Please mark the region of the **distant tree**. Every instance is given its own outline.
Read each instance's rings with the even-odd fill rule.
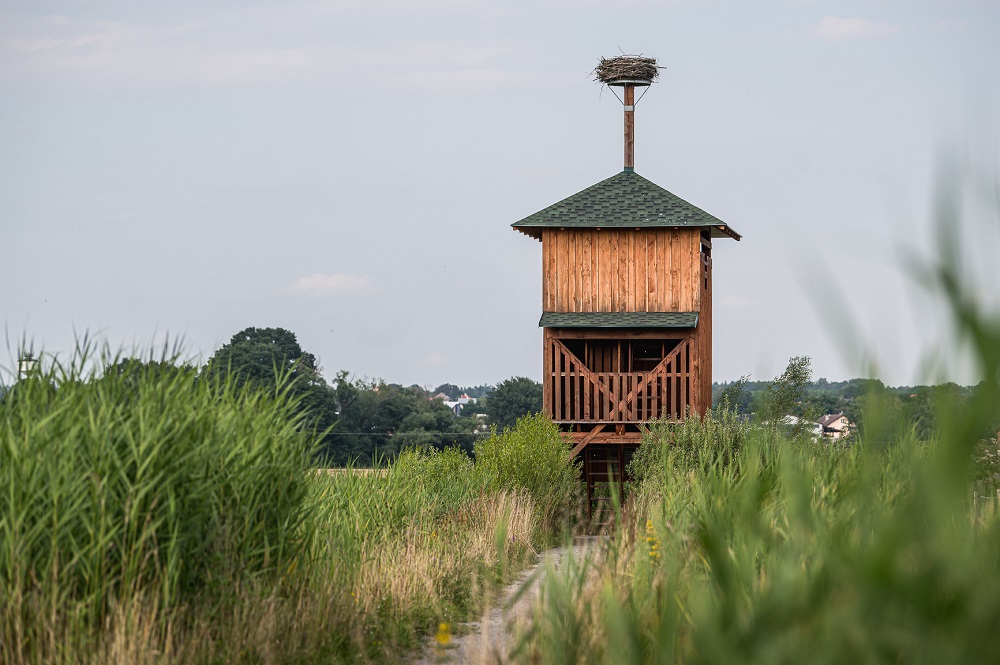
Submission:
[[[469,452],[473,450],[475,421],[468,418],[456,418],[453,412],[439,400],[429,399],[425,391],[418,386],[405,387],[378,381],[351,380],[347,372],[340,372],[335,381],[335,392],[340,418],[330,435],[330,462],[340,464],[351,462],[362,466],[381,459],[392,458],[404,449],[411,446],[441,448],[448,446],[458,446]]]
[[[1000,404],[995,404],[992,409],[983,420],[982,430],[978,433],[980,437],[985,438],[997,439],[1000,435]],[[980,392],[991,390],[987,383],[984,381],[969,389],[969,400],[976,400]],[[1000,456],[993,460],[995,464],[1000,465]]]
[[[102,376],[110,376],[123,377],[125,385],[131,385],[136,386],[141,380],[152,377],[163,378],[171,377],[185,373],[194,373],[198,371],[196,367],[187,363],[177,364],[173,359],[155,360],[144,360],[132,357],[126,357],[105,366]]]
[[[864,397],[873,393],[880,393],[886,391],[886,388],[882,381],[875,379],[851,379],[846,383],[841,391],[842,396],[848,399],[860,397]]]
[[[484,385],[472,386],[468,386],[461,389],[463,393],[473,398],[485,398],[495,387],[484,383]]]
[[[289,373],[292,379],[302,379],[308,382],[315,381],[318,377],[317,361],[313,354],[304,352],[293,333],[283,328],[261,328],[249,327],[234,335],[229,342],[217,350],[209,360],[204,371],[210,375],[228,374],[239,386],[249,381],[264,385],[273,385],[277,373]]]
[[[542,384],[525,377],[513,377],[500,383],[487,398],[486,409],[490,422],[500,430],[514,426],[518,418],[530,414],[540,412],[542,408]]]
[[[748,401],[750,397],[747,386],[751,377],[744,375],[737,380],[730,383],[720,391],[715,403],[720,408],[738,410],[741,401]]]
[[[294,333],[282,328],[261,328],[249,327],[234,335],[229,342],[215,352],[202,371],[206,377],[226,377],[240,387],[249,384],[261,390],[273,391],[277,389],[279,377],[283,382],[281,387],[288,390],[293,398],[298,399],[301,411],[305,416],[304,425],[318,433],[324,432],[337,422],[337,395],[322,377],[316,357],[301,348]],[[324,437],[324,445],[328,444],[328,437]]]
[[[445,383],[435,388],[432,394],[435,395],[441,393],[448,395],[451,400],[457,400],[463,393],[462,389],[455,384]]]
[[[766,421],[776,421],[796,410],[796,405],[802,401],[811,378],[811,359],[807,356],[791,357],[785,370],[777,377],[770,384],[760,397],[760,403],[758,411]]]
[[[831,393],[813,393],[806,396],[801,403],[800,415],[814,420],[825,414],[832,414],[844,412],[847,403],[843,398]]]
[[[481,397],[464,405],[461,410],[461,416],[467,418],[473,418],[478,414],[487,414],[486,405],[488,399],[484,397]]]

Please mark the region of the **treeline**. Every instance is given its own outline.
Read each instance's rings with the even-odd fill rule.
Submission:
[[[316,457],[317,464],[366,466],[393,458],[403,450],[414,446],[441,449],[454,445],[471,454],[476,442],[494,427],[502,431],[524,415],[542,410],[541,384],[524,377],[513,377],[495,385],[463,386],[447,383],[428,391],[417,385],[408,386],[354,377],[341,370],[330,383],[324,378],[316,356],[302,349],[294,333],[282,328],[247,328],[237,333],[200,367],[171,360],[124,358],[106,366],[105,373],[123,375],[137,384],[144,373],[194,373],[202,380],[231,379],[238,388],[290,393],[302,417],[301,426],[321,435]],[[453,401],[464,395],[476,399],[461,406],[458,415],[435,395],[445,394]]]
[[[771,415],[791,415],[810,420],[817,420],[821,415],[842,413],[858,427],[864,422],[866,412],[876,404],[881,412],[890,411],[898,415],[901,421],[911,424],[920,438],[926,438],[937,429],[940,411],[945,405],[949,408],[970,404],[985,385],[961,386],[952,382],[937,385],[887,386],[881,380],[857,378],[838,382],[822,378],[812,381],[810,376],[808,358],[805,358],[805,375],[797,377],[794,399],[781,403],[784,413]],[[765,414],[769,408],[769,393],[782,377],[769,381],[754,381],[745,376],[738,381],[713,383],[713,407],[718,405],[725,395],[731,405],[740,415]],[[980,437],[995,437],[1000,427],[1000,412],[996,417],[983,425]],[[793,358],[785,372],[794,371],[795,361],[800,359]]]

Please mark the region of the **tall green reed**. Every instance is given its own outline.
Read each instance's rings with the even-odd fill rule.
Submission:
[[[0,403],[0,646],[7,661],[22,660],[44,651],[46,637],[68,630],[99,630],[117,605],[140,599],[167,614],[187,602],[223,593],[234,581],[274,577],[299,557],[308,545],[305,507],[309,489],[306,471],[312,442],[301,430],[293,404],[282,391],[275,396],[236,387],[224,380],[201,381],[193,370],[174,367],[171,359],[101,375],[94,366],[113,366],[122,359],[98,354],[84,344],[66,364],[49,358],[48,366],[19,381]]]

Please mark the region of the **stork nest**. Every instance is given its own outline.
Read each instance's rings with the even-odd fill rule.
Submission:
[[[657,66],[655,58],[642,57],[641,55],[623,55],[610,58],[601,58],[593,73],[596,81],[606,84],[628,80],[641,81],[652,83],[658,78],[661,67]]]

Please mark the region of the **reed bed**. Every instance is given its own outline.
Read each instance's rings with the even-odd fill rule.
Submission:
[[[310,446],[288,401],[217,382],[199,380],[194,371],[160,371],[139,381],[118,373],[101,377],[85,372],[92,359],[84,352],[68,366],[54,364],[48,371],[18,383],[0,405],[0,582],[3,604],[0,614],[0,649],[7,662],[32,662],[56,657],[67,649],[56,636],[83,635],[88,627],[117,622],[116,617],[137,603],[157,613],[169,624],[173,610],[231,584],[273,577],[308,546],[303,531],[309,487],[305,474]]]
[[[319,474],[310,465],[314,443],[282,378],[276,391],[263,392],[202,376],[194,369],[164,361],[104,374],[86,368],[120,366],[118,358],[96,358],[85,347],[68,365],[54,364],[15,385],[0,401],[0,663],[202,663],[397,662],[440,622],[464,621],[477,611],[484,595],[532,557],[543,532],[537,489],[510,477],[503,483],[491,479],[460,450],[410,450],[379,472],[349,469]],[[482,454],[495,470],[509,464],[503,442]],[[568,455],[553,461],[570,469]]]

